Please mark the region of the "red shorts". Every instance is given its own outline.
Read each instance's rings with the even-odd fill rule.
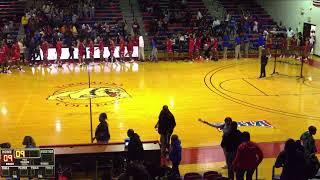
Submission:
[[[272,49],[272,44],[267,44],[267,49]]]
[[[11,59],[13,60],[11,61],[19,61],[20,59],[20,54],[17,54],[13,55]]]

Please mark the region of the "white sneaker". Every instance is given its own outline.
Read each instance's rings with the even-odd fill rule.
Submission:
[[[12,74],[12,71],[8,69],[7,72],[7,74]]]
[[[21,71],[19,72],[25,72],[22,68],[18,69]]]

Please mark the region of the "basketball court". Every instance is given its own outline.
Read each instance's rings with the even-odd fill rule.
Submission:
[[[101,112],[107,112],[112,142],[122,142],[129,128],[134,129],[140,136],[142,140],[155,140],[160,137],[154,128],[162,106],[166,104],[174,115],[177,123],[174,133],[178,134],[186,151],[193,153],[191,159],[184,160],[181,169],[183,173],[189,171],[202,171],[213,168],[220,171],[224,160],[214,157],[222,154],[219,148],[222,134],[219,130],[197,121],[201,118],[211,123],[222,123],[224,118],[228,116],[239,122],[240,130],[251,132],[252,140],[268,147],[265,151],[270,151],[268,158],[264,160],[258,177],[270,179],[272,165],[277,154],[273,154],[276,142],[284,141],[290,137],[298,139],[301,133],[307,130],[308,125],[319,126],[320,114],[319,104],[320,92],[320,69],[310,65],[305,65],[303,70],[304,80],[297,78],[300,74],[300,66],[296,60],[282,59],[285,63],[277,63],[276,75],[270,76],[273,71],[272,59],[267,66],[267,78],[259,79],[260,67],[260,61],[256,59],[242,59],[240,60],[223,60],[216,62],[209,61],[189,62],[164,62],[154,63],[146,62],[87,66],[83,67],[71,65],[53,69],[39,67],[25,68],[26,72],[22,73],[15,71],[11,74],[0,74],[0,129],[1,133],[0,142],[10,142],[14,148],[22,147],[22,140],[25,135],[31,135],[35,140],[37,145],[58,144],[89,143],[91,139],[90,128],[90,97],[92,102],[93,132],[98,123],[98,117]],[[196,154],[206,148],[213,148],[212,154]],[[226,175],[226,170],[221,171]]]

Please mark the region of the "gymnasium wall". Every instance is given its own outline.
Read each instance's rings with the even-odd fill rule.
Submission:
[[[292,27],[293,30],[301,32],[303,31],[303,26],[304,22],[317,25],[316,35],[315,54],[320,55],[320,8],[312,5],[313,0],[256,0],[272,17],[278,24],[280,21],[287,27]]]

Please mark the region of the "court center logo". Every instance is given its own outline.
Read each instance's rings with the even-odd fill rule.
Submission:
[[[91,99],[92,105],[98,106],[102,106],[112,104],[119,101],[130,97],[130,95],[122,88],[122,84],[111,83],[105,82],[92,82],[89,88],[87,83],[79,82],[81,83],[73,83],[64,85],[57,87],[57,90],[51,95],[46,100],[53,101],[57,101],[56,105],[61,105],[75,107],[89,107],[89,100]]]

